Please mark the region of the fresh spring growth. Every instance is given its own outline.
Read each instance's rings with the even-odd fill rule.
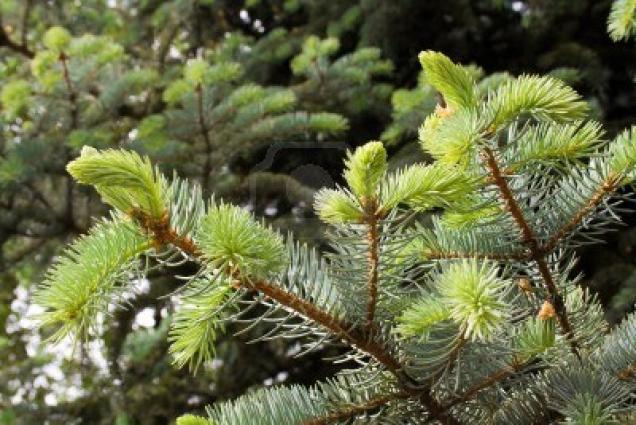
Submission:
[[[439,90],[445,101],[452,110],[460,108],[473,108],[476,104],[475,83],[471,74],[463,67],[454,63],[447,57],[439,52],[430,51],[420,52],[419,59],[424,70],[426,80],[432,85]]]
[[[222,82],[226,82],[234,80],[240,76],[242,72],[242,68],[240,64],[233,62],[227,62],[211,65],[203,59],[191,59],[186,64],[183,71],[184,80],[192,87],[205,84],[216,84]]]
[[[358,223],[365,219],[365,203],[372,199],[375,203],[376,214],[383,215],[404,203],[414,210],[422,212],[445,206],[451,211],[456,208],[461,209],[468,205],[476,186],[476,179],[470,176],[457,167],[438,164],[429,165],[415,164],[387,176],[386,151],[380,142],[370,142],[356,149],[345,162],[346,169],[344,175],[350,189],[323,189],[315,196],[315,207],[322,220],[329,224],[348,223]]]
[[[68,30],[59,26],[55,26],[50,28],[44,35],[43,42],[46,47],[52,51],[56,53],[60,53],[66,49],[69,45],[71,41],[72,37]]]
[[[108,37],[102,36],[98,37],[91,34],[85,34],[72,40],[68,49],[69,55],[78,58],[95,58],[99,64],[105,64],[114,62],[123,58],[125,54],[124,49],[121,45],[115,42]]]
[[[182,99],[185,94],[191,92],[192,88],[191,84],[187,81],[182,79],[177,79],[169,84],[163,92],[162,98],[167,104],[172,105],[178,104]]]
[[[610,145],[609,151],[611,159],[610,164],[610,169],[619,176],[621,176],[622,183],[625,184],[633,182],[636,178],[636,173],[633,171],[636,164],[636,127],[632,127],[631,129],[625,130],[618,135],[614,143]]]
[[[426,211],[436,208],[445,207],[451,209],[458,208],[467,203],[476,187],[476,181],[457,167],[449,166],[443,166],[439,164],[427,165],[417,164],[405,168],[389,176],[381,191],[382,207],[386,210],[391,210],[401,203],[405,203],[415,211]]]
[[[506,289],[511,287],[511,283],[498,278],[498,268],[495,264],[485,261],[467,260],[452,264],[442,270],[434,285],[439,292],[444,303],[450,310],[452,319],[465,328],[465,336],[474,340],[486,340],[493,336],[504,324],[509,315],[509,304],[505,299]]]
[[[406,337],[415,336],[425,336],[430,327],[443,320],[451,319],[461,328],[464,338],[474,340],[487,340],[493,337],[504,325],[509,315],[509,305],[505,300],[506,288],[511,284],[498,278],[498,269],[494,263],[466,260],[443,267],[440,273],[436,275],[431,285],[434,291],[405,311],[399,320],[398,332]]]
[[[86,146],[82,149],[81,156],[68,164],[67,171],[80,183],[93,185],[105,201],[125,214],[131,214],[138,210],[156,219],[161,219],[167,211],[167,184],[156,168],[152,166],[149,160],[140,156],[136,152],[111,150],[99,151],[93,148]]]
[[[554,317],[545,319],[537,317],[531,317],[522,324],[516,334],[513,340],[514,349],[518,353],[517,362],[522,363],[526,362],[538,355],[542,354],[554,346],[556,342],[556,321]]]
[[[0,92],[0,105],[7,116],[10,119],[14,118],[20,115],[27,109],[30,100],[31,88],[28,82],[24,80],[15,80],[3,86]]]
[[[169,351],[173,358],[173,363],[179,368],[189,365],[191,371],[196,372],[203,362],[212,360],[215,350],[217,336],[223,329],[221,318],[222,307],[231,293],[231,278],[224,275],[218,275],[203,278],[192,284],[182,298],[172,320],[168,338],[170,345]]]
[[[345,165],[344,176],[350,190],[321,189],[315,197],[315,208],[323,221],[334,224],[341,223],[356,223],[364,219],[365,209],[371,206],[379,207],[376,202],[381,182],[385,177],[387,169],[387,153],[381,142],[370,142],[356,149],[353,153],[349,152]],[[378,211],[371,211],[372,214]]]
[[[475,159],[476,148],[481,140],[489,138],[498,131],[520,117],[533,117],[545,123],[553,122],[562,123],[585,118],[589,107],[572,88],[556,78],[525,75],[505,81],[483,99],[479,109],[476,109],[477,96],[474,83],[470,74],[465,68],[454,64],[445,56],[435,52],[423,52],[420,57],[427,81],[441,93],[450,108],[439,108],[425,120],[419,131],[419,137],[423,148],[439,161],[445,164],[457,164],[464,168],[469,167]]]
[[[183,79],[175,79],[164,89],[162,97],[165,102],[171,105],[176,105],[180,103],[186,94],[191,93],[199,87],[229,82],[237,80],[243,72],[240,64],[233,62],[227,62],[211,65],[203,59],[190,59],[183,68]],[[247,87],[238,88],[239,91],[244,91]]]
[[[181,416],[177,420],[175,425],[212,425],[214,423],[203,417],[189,414]]]
[[[184,70],[184,79],[190,83],[194,86],[198,85],[203,83],[206,73],[208,70],[210,65],[206,61],[202,59],[190,59],[186,64]]]
[[[325,222],[330,224],[349,223],[357,223],[363,221],[364,215],[358,200],[350,193],[342,190],[326,189],[322,189],[315,195],[315,208],[318,213],[320,218]]]
[[[128,288],[133,275],[134,267],[137,257],[150,248],[151,243],[139,228],[128,220],[103,221],[93,227],[89,234],[77,240],[60,256],[49,270],[42,285],[36,295],[35,300],[45,311],[38,317],[41,325],[53,329],[50,339],[57,342],[68,336],[73,336],[84,340],[94,331],[100,315],[106,311],[109,304],[118,302],[118,294]]]
[[[421,340],[426,340],[431,328],[441,322],[450,319],[451,312],[441,299],[430,297],[425,297],[409,306],[398,319],[397,333],[405,338],[417,338]]]
[[[348,159],[345,162],[346,169],[344,173],[344,177],[353,193],[360,199],[368,199],[376,196],[380,182],[386,174],[387,168],[387,154],[381,142],[370,142],[356,149],[353,153],[349,153]]]
[[[204,258],[211,263],[212,267],[224,269],[228,271],[237,271],[246,276],[265,277],[280,270],[286,263],[286,250],[280,235],[256,222],[248,211],[242,208],[228,204],[221,203],[209,207],[207,214],[203,218],[195,238],[200,245]]]
[[[612,39],[616,41],[625,40],[632,36],[636,33],[636,0],[614,0],[608,20],[608,30]]]
[[[322,40],[315,36],[310,36],[304,42],[301,54],[297,56],[292,60],[291,67],[294,74],[301,74],[307,71],[317,59],[322,56],[328,56],[336,52],[340,48],[339,40],[335,38],[327,38]]]

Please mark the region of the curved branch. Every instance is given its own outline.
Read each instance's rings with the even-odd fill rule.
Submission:
[[[326,425],[334,423],[337,423],[351,419],[359,415],[364,414],[379,409],[391,401],[400,398],[408,398],[409,394],[405,392],[400,392],[394,394],[386,395],[375,398],[361,404],[348,406],[322,417],[312,419],[301,423],[301,425]]]
[[[30,59],[34,57],[34,52],[29,49],[25,44],[19,44],[13,41],[9,36],[5,30],[1,21],[0,24],[0,47],[5,47]]]

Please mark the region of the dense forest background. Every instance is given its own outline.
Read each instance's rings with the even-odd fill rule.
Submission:
[[[321,359],[329,350],[296,359],[299,343],[276,340],[250,345],[244,343],[263,331],[258,326],[238,335],[239,325],[219,341],[216,360],[193,374],[172,364],[166,339],[172,308],[171,295],[180,283],[156,269],[102,319],[99,343],[52,345],[46,342],[47,330],[34,329],[38,311],[30,296],[53,258],[68,241],[81,235],[106,209],[95,194],[72,183],[63,166],[86,145],[99,148],[122,147],[147,154],[165,170],[200,181],[204,192],[241,204],[279,229],[293,232],[308,243],[320,246],[322,228],[312,213],[312,196],[318,188],[340,183],[345,151],[371,139],[382,140],[390,151],[392,168],[424,159],[416,141],[419,124],[439,100],[421,74],[416,54],[425,49],[435,49],[462,63],[469,64],[485,90],[512,75],[546,72],[565,80],[583,94],[612,134],[636,121],[636,48],[631,41],[613,42],[606,32],[611,0],[433,0],[170,0],[0,0],[0,377],[0,425],[35,424],[169,424],[182,412],[199,410],[216,400],[234,397],[257,387],[285,382],[309,384],[336,371]],[[605,239],[607,243],[584,252],[580,267],[590,287],[608,307],[608,319],[614,322],[633,306],[636,299],[636,217],[625,216],[626,226]]]

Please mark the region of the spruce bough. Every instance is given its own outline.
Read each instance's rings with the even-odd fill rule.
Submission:
[[[331,252],[324,255],[279,236],[240,208],[213,199],[204,200],[198,187],[176,178],[171,183],[144,158],[133,152],[86,150],[67,167],[77,182],[93,185],[105,201],[117,209],[110,221],[103,222],[59,259],[38,293],[43,325],[54,326],[54,338],[97,335],[99,319],[138,273],[157,263],[165,267],[188,260],[201,265],[181,290],[169,337],[176,365],[197,368],[214,356],[214,339],[228,321],[242,322],[247,330],[265,318],[274,324],[265,337],[301,337],[305,354],[331,342],[349,346],[341,360],[356,360],[360,367],[308,388],[296,386],[270,388],[209,407],[207,417],[183,415],[178,424],[311,424],[354,423],[522,424],[547,423],[598,424],[624,423],[634,416],[632,395],[636,389],[636,315],[628,316],[620,326],[609,332],[598,300],[584,288],[574,270],[577,246],[595,242],[617,222],[624,196],[616,192],[636,180],[636,129],[627,130],[610,143],[604,140],[600,125],[586,120],[587,103],[561,81],[549,77],[523,76],[508,80],[482,95],[467,70],[440,53],[424,52],[419,56],[428,81],[439,91],[442,101],[420,128],[421,146],[436,160],[432,165],[417,164],[393,173],[387,171],[387,154],[381,143],[371,142],[349,154],[344,175],[347,186],[319,191],[315,206],[318,214],[330,227]],[[267,308],[260,318],[244,321],[244,314],[258,303]],[[432,216],[432,226],[423,226],[423,216]]]

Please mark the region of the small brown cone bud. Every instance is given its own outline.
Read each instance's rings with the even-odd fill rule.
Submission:
[[[521,277],[518,281],[518,287],[528,296],[532,295],[534,291],[533,287],[530,281],[527,277]]]
[[[445,107],[438,104],[437,106],[436,104],[435,112],[437,116],[444,118],[451,116],[455,112],[452,107],[447,106]]]
[[[538,318],[541,320],[547,320],[556,316],[556,311],[552,303],[551,302],[546,300],[543,304],[538,314]]]

